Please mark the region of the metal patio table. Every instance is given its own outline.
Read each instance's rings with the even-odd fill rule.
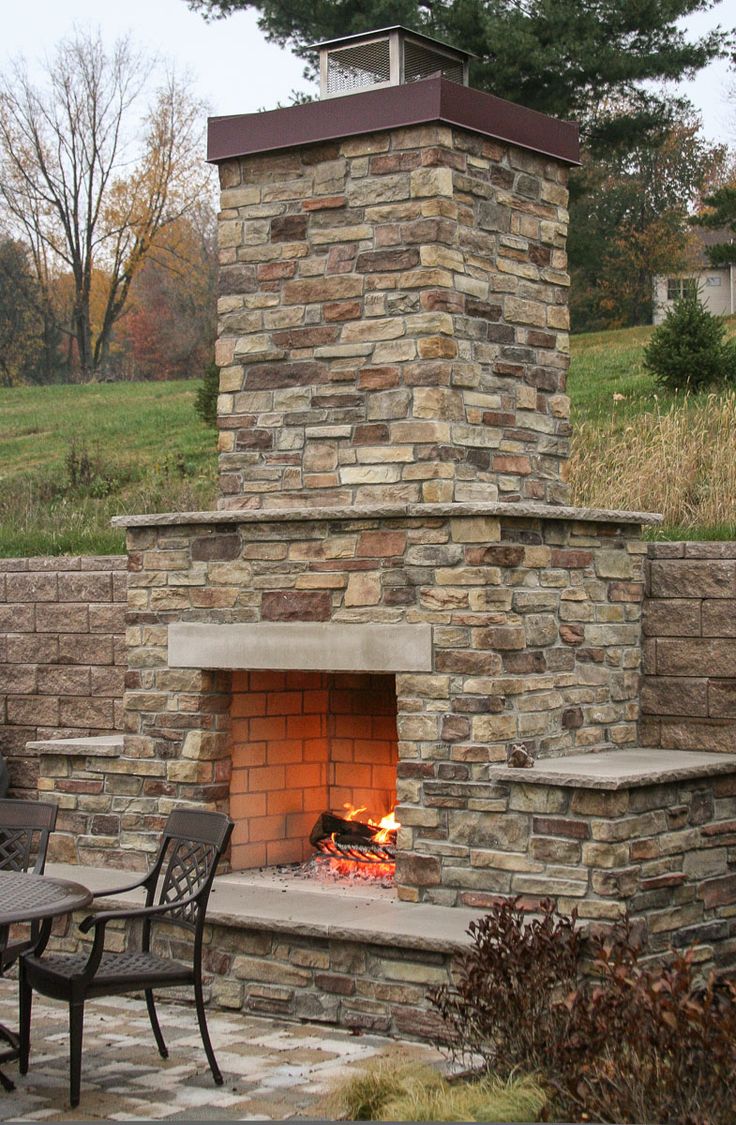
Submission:
[[[17,923],[43,923],[38,930],[38,942],[47,937],[53,919],[89,905],[93,897],[92,892],[81,884],[51,877],[19,872],[0,871],[0,950],[6,947],[10,925]],[[8,1045],[4,1050],[0,1050],[0,1064],[16,1060],[19,1056],[19,1046],[18,1035],[0,1023],[0,1041],[4,1040]],[[7,1089],[14,1089],[12,1082],[0,1071],[0,1083]]]

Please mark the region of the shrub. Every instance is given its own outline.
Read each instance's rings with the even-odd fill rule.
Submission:
[[[697,988],[691,953],[674,955],[666,967],[646,968],[639,963],[640,948],[632,939],[628,921],[617,926],[608,938],[599,938],[593,943],[595,980],[572,995],[565,1004],[570,1014],[570,1033],[567,1041],[557,1045],[554,1082],[560,1103],[569,1116],[578,1111],[588,1118],[616,1122],[671,1122],[680,1125],[733,1125],[736,1096],[736,986],[711,977],[705,986]]]
[[[469,925],[472,947],[458,959],[455,987],[442,986],[428,995],[441,1016],[447,1035],[447,1046],[454,1060],[464,1066],[472,1066],[481,1058],[485,1071],[506,1077],[519,1068],[527,1072],[547,1069],[550,1045],[566,1037],[570,1016],[562,1001],[576,986],[581,954],[582,937],[574,916],[567,918],[557,915],[550,900],[542,904],[541,917],[531,919],[518,907],[516,899],[498,903],[487,915]]]
[[[219,392],[219,368],[213,361],[205,369],[201,385],[196,392],[195,403],[195,410],[206,424],[215,427],[217,423],[217,400]]]
[[[430,997],[444,1020],[452,1057],[478,1065],[484,1073],[538,1073],[551,1096],[555,1119],[663,1123],[670,1125],[732,1125],[736,1100],[736,985],[713,978],[698,986],[691,954],[672,954],[667,966],[646,967],[628,918],[612,926],[606,934],[583,939],[575,920],[559,917],[549,902],[543,904],[540,918],[526,920],[516,901],[502,903],[471,928],[472,948],[459,959],[456,986],[436,990]]]
[[[736,343],[726,340],[726,329],[722,319],[708,312],[696,296],[687,296],[676,302],[668,312],[664,322],[657,327],[644,351],[644,366],[653,373],[660,384],[670,390],[697,390],[726,382],[736,377]]]

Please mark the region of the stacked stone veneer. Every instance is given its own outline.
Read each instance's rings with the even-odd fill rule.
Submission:
[[[27,741],[95,734],[121,729],[125,657],[124,634],[127,576],[124,556],[0,559],[0,751],[9,761],[12,789],[20,795],[36,789],[38,768],[35,752],[26,753]]]
[[[643,744],[667,748],[736,751],[736,543],[651,543],[647,565],[647,595],[643,622],[644,652],[641,735]]]
[[[155,785],[149,801],[140,801],[140,840],[155,841],[160,815],[176,799],[226,807],[232,766],[230,674],[168,666],[168,624],[184,620],[224,624],[238,622],[430,623],[433,633],[431,672],[396,674],[398,749],[397,790],[401,811],[399,893],[403,898],[452,904],[490,884],[482,852],[499,808],[486,786],[489,763],[505,760],[507,746],[518,739],[541,756],[630,745],[636,739],[642,551],[636,525],[527,515],[518,505],[465,515],[459,505],[411,514],[295,516],[288,513],[219,513],[189,524],[183,515],[162,526],[159,517],[138,517],[141,526],[129,527],[128,679],[124,768],[130,785],[143,776]]]
[[[568,359],[566,166],[558,161],[442,124],[391,130],[292,151],[242,157],[221,162],[222,210],[220,225],[220,482],[223,508],[345,505],[353,503],[478,501],[528,499],[562,502],[570,427],[564,387]]]
[[[698,959],[710,965],[733,969],[736,957],[736,777],[733,771],[725,776],[608,788],[548,784],[498,783],[499,817],[488,833],[493,847],[483,859],[494,868],[493,879],[497,893],[519,895],[531,910],[545,897],[552,897],[563,913],[576,908],[581,919],[612,920],[628,910],[649,955],[695,944]],[[477,906],[488,905],[488,894],[474,900]]]

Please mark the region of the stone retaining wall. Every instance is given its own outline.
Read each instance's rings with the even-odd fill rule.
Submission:
[[[127,582],[125,557],[118,556],[0,559],[0,751],[8,760],[13,791],[35,790],[37,782],[37,756],[26,752],[27,741],[88,735],[121,729],[125,666],[124,623]]]
[[[643,623],[643,668],[641,740],[644,745],[666,748],[723,751],[736,751],[736,542],[682,542],[650,544]]]

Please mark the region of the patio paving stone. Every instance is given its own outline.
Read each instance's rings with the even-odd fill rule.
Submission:
[[[72,1111],[68,1101],[68,1042],[66,1006],[34,995],[31,1063],[28,1075],[21,1078],[16,1064],[6,1064],[4,1071],[17,1085],[13,1093],[0,1092],[0,1121],[172,1120],[276,1120],[324,1116],[324,1095],[349,1068],[355,1068],[380,1055],[398,1053],[428,1061],[440,1061],[439,1053],[424,1044],[402,1043],[377,1035],[358,1035],[321,1025],[288,1023],[232,1012],[208,1012],[210,1033],[225,1081],[221,1088],[213,1085],[197,1028],[194,1007],[161,999],[157,1005],[170,1056],[166,1061],[157,1054],[142,996],[106,998],[90,1002],[85,1013],[81,1103]],[[9,980],[0,983],[0,1022],[17,1027],[17,982]]]

